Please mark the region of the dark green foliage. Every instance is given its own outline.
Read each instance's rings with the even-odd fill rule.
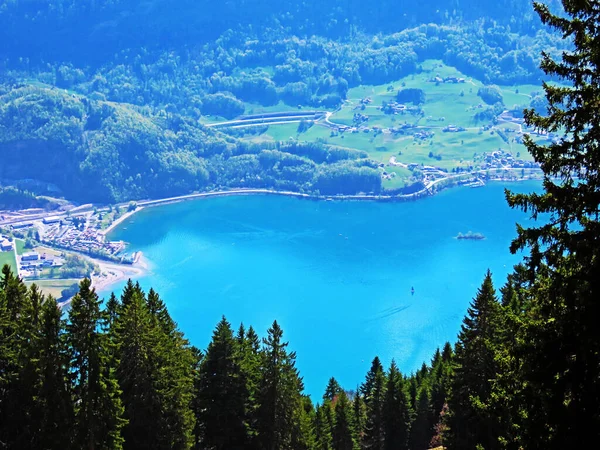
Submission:
[[[201,425],[199,440],[200,448],[221,449],[245,449],[249,440],[246,429],[247,421],[246,412],[248,393],[248,388],[241,364],[240,357],[230,324],[223,318],[214,331],[213,337],[200,366],[200,377],[197,394],[199,406],[199,414],[196,419]]]
[[[410,429],[411,409],[410,411],[409,401],[404,388],[404,380],[394,361],[392,361],[387,377],[386,389],[383,407],[384,425],[383,424],[385,438],[384,445],[384,449],[389,450],[404,450],[408,449],[408,441]]]
[[[402,89],[398,91],[397,95],[396,100],[401,103],[412,103],[416,105],[420,105],[425,103],[426,98],[425,93],[422,89],[412,88],[405,88],[407,89]]]
[[[433,432],[430,414],[430,403],[426,387],[424,388],[417,394],[416,407],[414,413],[414,419],[410,431],[409,444],[410,442],[409,448],[416,450],[423,450],[428,449]]]
[[[55,206],[47,199],[37,196],[30,192],[15,188],[15,187],[10,186],[8,187],[0,187],[0,209],[15,210],[30,208],[43,208],[54,209]]]
[[[0,306],[2,311],[0,336],[3,342],[0,357],[1,378],[0,393],[0,441],[9,447],[20,448],[35,448],[37,444],[36,425],[37,404],[36,399],[39,375],[36,367],[39,356],[39,337],[38,333],[39,317],[39,293],[35,288],[28,292],[22,281],[11,273],[9,267],[5,266],[2,272],[2,285],[4,293]],[[32,298],[32,293],[37,298]]]
[[[357,447],[355,440],[355,434],[353,425],[352,410],[352,406],[347,395],[343,390],[336,395],[334,414],[334,424],[332,432],[332,450],[355,450]]]
[[[512,325],[517,331],[515,345],[508,349],[507,360],[516,371],[512,379],[521,379],[522,403],[522,442],[523,447],[574,448],[585,446],[587,442],[597,442],[600,425],[600,396],[598,388],[600,377],[600,342],[597,337],[597,319],[600,313],[600,246],[597,241],[600,234],[600,180],[596,173],[600,165],[598,107],[600,92],[597,81],[599,72],[600,10],[596,1],[563,0],[564,13],[536,3],[535,8],[543,21],[574,46],[559,57],[544,52],[541,68],[548,74],[564,82],[563,86],[543,84],[549,110],[525,110],[525,122],[538,130],[557,132],[564,137],[549,145],[542,145],[527,137],[524,143],[544,172],[543,192],[539,194],[509,194],[508,200],[511,206],[525,210],[533,217],[548,217],[541,226],[518,227],[518,236],[510,247],[513,252],[527,248],[529,252],[519,277],[526,294],[521,305],[524,312],[521,317],[513,315]],[[519,306],[519,294],[516,302],[508,300],[509,304]]]
[[[124,448],[145,448],[149,449],[160,448],[160,427],[156,425],[160,415],[161,398],[155,387],[160,376],[159,369],[157,362],[159,349],[157,331],[152,325],[149,312],[143,295],[140,291],[136,291],[129,302],[121,309],[118,319],[114,323],[119,364],[116,372],[119,385],[122,391],[121,397],[124,408],[124,417],[127,421],[122,432],[125,443]]]
[[[490,272],[488,271],[483,282],[464,319],[456,349],[455,365],[451,381],[451,391],[448,403],[451,411],[446,422],[449,427],[448,439],[444,443],[451,449],[475,448],[479,446],[488,449],[499,448],[499,430],[489,410],[492,390],[492,381],[497,377],[498,369],[495,354],[501,329],[501,308],[495,294]]]
[[[259,406],[257,427],[259,434],[260,448],[264,450],[273,450],[293,448],[293,442],[301,433],[299,426],[299,415],[302,404],[300,394],[303,388],[302,381],[295,366],[295,352],[287,352],[288,343],[282,341],[283,332],[276,320],[268,331],[268,335],[263,342],[263,352],[262,379],[258,399]]]
[[[69,355],[65,337],[65,324],[61,317],[61,311],[54,299],[50,297],[43,302],[41,314],[41,323],[39,361],[39,371],[40,375],[38,400],[39,424],[39,433],[38,446],[45,449],[54,449],[69,448],[72,437],[72,430],[74,423],[74,414],[69,381]]]
[[[334,426],[334,420],[332,408],[330,400],[325,400],[322,406],[316,405],[315,426],[316,450],[331,450],[333,445],[332,435]]]
[[[499,87],[495,85],[487,85],[489,86],[484,86],[478,89],[477,95],[488,105],[495,105],[498,103],[503,104],[503,100],[502,93]]]
[[[366,423],[366,409],[363,398],[360,392],[360,388],[357,388],[353,400],[353,421],[356,441],[361,449],[364,436],[364,432]]]
[[[245,108],[243,103],[232,95],[233,94],[220,92],[215,94],[210,94],[203,97],[202,102],[202,113],[208,115],[216,115],[224,117],[228,119],[232,119],[244,113]]]
[[[385,434],[384,423],[384,402],[386,379],[382,365],[378,357],[375,357],[372,363],[371,368],[367,374],[366,379],[360,389],[363,396],[366,409],[366,420],[363,439],[362,443],[364,447],[371,449],[384,449],[384,443]]]
[[[72,388],[75,407],[75,417],[76,425],[73,431],[73,443],[76,448],[122,448],[123,441],[121,430],[125,423],[123,417],[123,407],[120,397],[121,393],[115,375],[115,368],[109,365],[110,357],[108,336],[100,331],[100,327],[103,316],[100,306],[100,302],[88,278],[81,281],[79,293],[73,298],[69,312],[69,322],[66,329],[66,338],[71,351],[70,373],[72,378]]]
[[[328,400],[333,401],[339,394],[343,392],[343,388],[341,386],[333,376],[329,380],[323,396],[323,401]]]

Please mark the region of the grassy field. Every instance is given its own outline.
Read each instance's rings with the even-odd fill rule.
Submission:
[[[15,258],[14,253],[13,251],[9,251],[7,252],[0,252],[0,268],[4,266],[5,264],[9,264],[11,266],[13,273],[16,273],[17,267]]]
[[[51,295],[58,300],[61,296],[61,291],[69,287],[73,284],[77,284],[81,281],[78,279],[50,279],[46,280],[25,281],[26,286],[30,286],[35,283],[45,295]]]
[[[400,162],[438,166],[450,170],[456,167],[466,167],[473,164],[475,155],[500,149],[507,150],[525,160],[532,160],[523,145],[516,142],[516,132],[522,131],[521,126],[513,123],[499,123],[491,129],[483,130],[489,121],[475,121],[475,115],[487,107],[477,93],[484,83],[466,76],[455,68],[448,66],[437,60],[427,60],[422,63],[420,73],[407,76],[394,82],[381,85],[364,85],[349,89],[347,99],[339,110],[333,112],[329,120],[334,123],[352,126],[354,113],[366,115],[370,119],[362,125],[370,129],[368,133],[333,133],[330,128],[318,124],[303,133],[297,133],[297,124],[272,125],[262,135],[248,135],[244,138],[256,142],[283,141],[293,138],[302,141],[314,141],[318,139],[325,142],[366,151],[372,159],[387,164],[393,155]],[[397,91],[405,88],[418,88],[425,92],[426,99],[422,107],[423,115],[417,115],[407,112],[396,114],[385,114],[380,108],[384,102],[395,100]],[[541,86],[531,85],[500,86],[506,109],[522,109],[529,106],[532,96],[541,92]],[[418,126],[418,131],[425,131],[433,134],[423,140],[410,135],[372,132],[373,126],[382,129],[396,128],[406,123]],[[293,111],[297,109],[280,103],[274,106],[266,107],[248,103],[245,111]],[[384,180],[384,186],[392,188],[401,186],[411,174],[401,170],[394,179]],[[464,78],[464,83],[438,83],[429,81],[436,77],[449,77]],[[464,132],[443,132],[443,128],[449,125],[464,127]],[[508,137],[508,143],[498,134],[498,129]],[[369,103],[362,106],[361,99],[371,98]]]

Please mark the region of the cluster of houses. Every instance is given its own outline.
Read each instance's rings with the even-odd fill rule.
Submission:
[[[384,102],[382,106],[377,109],[382,110],[385,114],[396,115],[400,114],[409,113],[415,115],[421,114],[422,109],[418,106],[411,106],[399,103],[395,101],[388,102]]]
[[[423,130],[425,131],[419,131],[417,132],[413,135],[415,139],[420,140],[426,140],[430,139],[434,137],[434,133],[435,132]]]
[[[428,80],[430,82],[437,83],[435,84],[446,83],[451,83],[455,84],[464,83],[466,82],[465,78],[452,76],[446,77],[443,78],[438,75]]]
[[[452,125],[448,125],[441,130],[444,132],[462,132],[466,130],[464,127]]]
[[[354,113],[353,118],[353,123],[359,125],[365,122],[368,122],[369,120],[369,116],[361,113]]]
[[[481,169],[502,168],[521,168],[526,169],[539,168],[539,164],[532,161],[525,161],[514,157],[511,152],[501,149],[498,150],[484,153],[482,158]]]
[[[52,245],[77,251],[89,254],[98,254],[105,253],[109,255],[115,255],[124,249],[124,243],[120,241],[116,242],[105,242],[105,236],[95,227],[87,226],[82,222],[68,224],[66,221],[56,220],[53,218],[44,221],[43,233],[39,233],[42,241]]]
[[[384,103],[380,109],[386,114],[390,114],[395,115],[403,113],[407,110],[407,106],[403,104],[401,104],[395,101],[390,101],[392,102],[388,102]]]

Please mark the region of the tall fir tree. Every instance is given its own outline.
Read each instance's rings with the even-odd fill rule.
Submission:
[[[247,331],[242,323],[239,328],[238,332],[236,336],[238,356],[242,372],[246,385],[247,394],[245,407],[246,421],[246,428],[249,442],[247,448],[256,448],[258,444],[257,416],[258,412],[258,399],[261,377],[261,371],[262,357],[260,349],[260,339],[252,327],[249,327]]]
[[[41,320],[39,363],[40,382],[38,394],[38,406],[40,414],[38,448],[48,450],[71,449],[72,433],[74,422],[74,414],[69,381],[69,353],[65,339],[65,323],[62,317],[62,311],[54,299],[50,297],[42,305]]]
[[[333,401],[339,394],[343,392],[343,390],[341,386],[334,377],[330,377],[323,396],[323,400],[327,400]]]
[[[597,174],[600,163],[600,124],[598,120],[600,61],[600,7],[597,1],[583,0],[562,0],[563,10],[553,14],[546,5],[536,3],[535,8],[543,23],[556,30],[571,47],[555,59],[548,53],[543,54],[541,68],[548,75],[558,80],[559,84],[544,83],[548,111],[525,110],[525,123],[541,132],[559,132],[561,137],[548,146],[526,136],[525,145],[544,172],[543,193],[508,195],[510,205],[531,213],[534,218],[544,215],[548,218],[541,226],[519,227],[518,236],[511,246],[512,251],[528,248],[529,254],[525,262],[528,273],[532,300],[526,311],[527,321],[519,331],[521,345],[515,348],[514,356],[524,355],[520,376],[525,387],[524,437],[521,445],[551,448],[576,448],[598,440],[600,427],[600,392],[597,385],[600,375],[600,341],[597,337],[597,319],[600,315],[600,243],[600,179]]]
[[[200,427],[200,448],[206,448],[218,450],[233,450],[246,448],[249,442],[246,425],[247,424],[246,407],[248,392],[245,378],[241,368],[237,345],[229,322],[223,317],[216,328],[200,367],[200,379],[198,389],[196,393],[200,407],[197,419]]]
[[[321,405],[317,404],[316,408],[315,421],[316,449],[319,450],[331,450],[333,444],[332,440],[333,420],[331,401],[327,400]]]
[[[411,423],[411,411],[409,399],[405,391],[404,382],[403,378],[395,362],[393,360],[387,375],[387,381],[383,408],[384,422],[383,426],[384,430],[384,450],[407,450]]]
[[[301,406],[297,414],[297,426],[293,428],[291,448],[295,450],[314,450],[316,446],[315,419],[315,411],[311,400],[309,396],[303,395],[301,397]]]
[[[433,433],[431,418],[430,401],[427,389],[424,387],[419,390],[417,396],[416,405],[410,431],[409,440],[409,448],[412,450],[425,450],[430,448],[429,444]]]
[[[108,335],[102,331],[100,326],[104,318],[100,308],[101,303],[89,279],[85,279],[80,283],[79,292],[72,298],[66,336],[72,353],[70,367],[70,372],[72,379],[72,388],[75,407],[75,426],[73,432],[74,448],[99,449],[121,449],[123,442],[121,431],[125,423],[123,416],[123,408],[120,398],[121,393],[115,375],[115,368],[110,365],[111,361]]]
[[[500,431],[495,419],[488,413],[493,381],[497,376],[498,368],[495,359],[499,336],[501,312],[492,281],[491,273],[488,271],[463,321],[457,344],[454,370],[451,382],[451,390],[449,401],[450,413],[447,417],[448,433],[445,443],[449,449],[461,449],[481,447],[487,449],[499,448]]]
[[[371,367],[361,388],[361,392],[364,397],[364,401],[366,408],[366,418],[363,441],[363,448],[378,450],[383,449],[384,441],[384,420],[383,409],[386,381],[383,367],[378,357],[374,357]]]
[[[333,450],[354,450],[358,448],[355,439],[355,434],[353,421],[352,406],[346,393],[342,390],[336,394],[334,413],[334,423],[332,435]]]
[[[355,439],[360,449],[363,447],[364,430],[366,423],[366,408],[363,397],[360,391],[360,386],[358,386],[352,402],[353,408],[353,416],[355,435]]]
[[[162,448],[159,422],[161,418],[161,400],[160,395],[156,388],[160,375],[158,363],[158,333],[153,325],[145,300],[140,292],[135,291],[124,305],[114,323],[115,331],[115,338],[118,350],[118,365],[116,373],[122,393],[121,397],[124,409],[124,417],[127,421],[122,431],[124,442],[123,449],[135,449],[139,448],[152,449]]]
[[[284,450],[291,449],[294,435],[300,434],[299,425],[299,417],[302,406],[301,395],[303,384],[295,365],[296,353],[287,351],[288,342],[283,342],[283,331],[275,320],[266,337],[263,341],[263,353],[262,378],[259,396],[258,423],[260,446],[261,450]]]
[[[161,404],[161,412],[160,419],[156,425],[161,430],[160,437],[160,442],[163,447],[179,449],[188,448],[192,445],[194,440],[193,433],[195,422],[195,417],[192,408],[192,404],[194,392],[194,371],[197,360],[193,350],[175,322],[171,317],[161,297],[151,288],[147,297],[147,307],[150,314],[151,324],[157,335],[156,356],[156,364],[160,373],[155,388],[160,392]]]
[[[28,291],[21,279],[13,275],[7,265],[3,271],[4,306],[6,313],[2,334],[5,341],[7,359],[2,363],[4,371],[0,388],[0,442],[4,442],[9,448],[37,448],[39,410],[36,397],[36,390],[39,380],[37,366],[39,358],[39,308],[43,299],[35,286]]]

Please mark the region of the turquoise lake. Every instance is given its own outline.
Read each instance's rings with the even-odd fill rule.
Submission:
[[[170,312],[192,344],[205,349],[218,322],[224,314],[236,330],[240,323],[252,325],[262,337],[275,318],[282,327],[290,349],[297,352],[297,365],[304,379],[306,390],[315,400],[321,397],[329,377],[333,376],[349,390],[362,382],[374,356],[378,354],[387,367],[393,357],[403,372],[411,372],[430,359],[435,349],[446,341],[454,342],[464,314],[487,269],[491,269],[497,289],[520,256],[510,254],[508,247],[515,234],[515,222],[527,223],[525,214],[510,209],[506,204],[503,191],[506,185],[492,184],[483,188],[456,188],[432,197],[409,203],[323,202],[275,196],[246,196],[211,198],[145,209],[122,224],[109,238],[130,242],[129,251],[141,250],[152,265],[149,273],[139,281],[144,289],[154,287],[167,304]],[[456,240],[456,234],[470,231],[484,233],[486,239],[480,241]],[[517,191],[540,189],[538,181],[507,185]],[[119,293],[123,284],[112,287]]]

